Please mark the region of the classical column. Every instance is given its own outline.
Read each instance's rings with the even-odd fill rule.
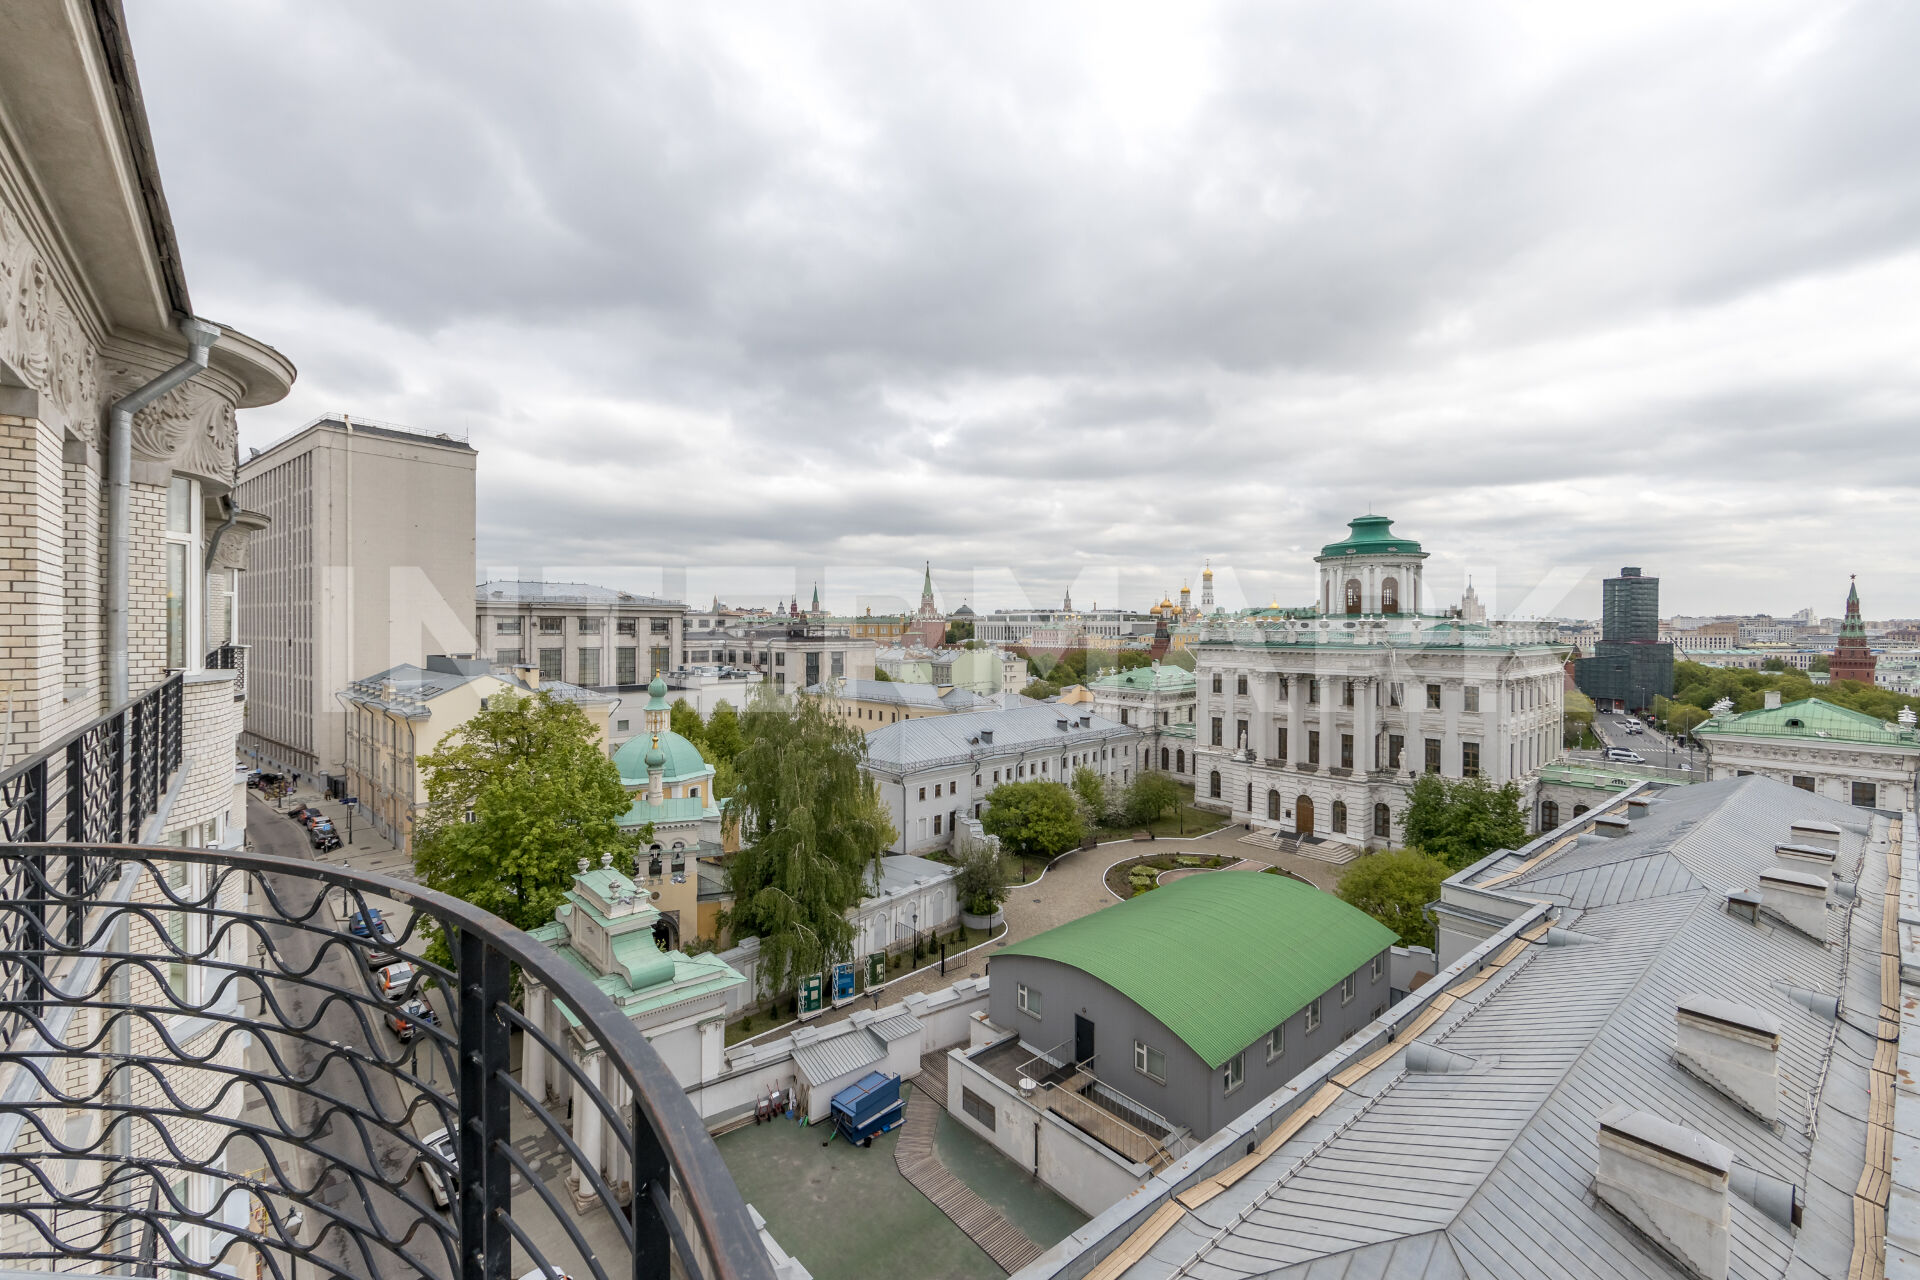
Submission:
[[[585,1090],[576,1088],[572,1117],[573,1139],[580,1152],[580,1160],[576,1162],[570,1179],[577,1209],[582,1212],[600,1202],[587,1170],[599,1171],[601,1163],[603,1118],[596,1101],[588,1096]],[[597,1049],[582,1057],[579,1065],[587,1083],[595,1089],[599,1087],[603,1054]]]
[[[544,1104],[546,1100],[548,1056],[544,1048],[533,1036],[523,1034],[523,1083],[529,1094],[538,1102]],[[550,998],[543,988],[529,986],[526,995],[526,1015],[532,1026],[545,1033]]]
[[[1377,767],[1375,752],[1377,733],[1376,722],[1377,712],[1375,701],[1378,691],[1378,677],[1366,676],[1356,679],[1355,764],[1356,771],[1362,774],[1369,773]]]
[[[1323,771],[1339,765],[1339,746],[1336,719],[1336,708],[1343,695],[1343,677],[1333,678],[1322,676],[1320,680],[1320,692],[1321,696],[1319,724],[1321,752],[1320,767]]]
[[[1289,676],[1287,708],[1287,715],[1289,730],[1288,750],[1286,763],[1290,766],[1303,762],[1306,758],[1305,730],[1306,676],[1296,673]]]

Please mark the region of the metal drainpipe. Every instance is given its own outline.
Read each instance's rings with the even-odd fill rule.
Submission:
[[[208,366],[209,351],[222,334],[218,326],[190,316],[181,322],[180,330],[191,346],[186,360],[114,403],[111,408],[107,451],[108,501],[106,586],[108,705],[118,707],[129,698],[129,652],[128,629],[130,562],[131,432],[134,415]]]

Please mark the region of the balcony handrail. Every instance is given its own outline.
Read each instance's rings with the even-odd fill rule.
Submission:
[[[327,1047],[322,1067],[343,1055],[361,1077],[384,1065],[404,1083],[420,1083],[377,1053],[314,1038],[319,1012],[303,1025],[268,1021],[265,995],[259,1020],[214,1005],[230,989],[271,979],[322,992],[320,1011],[345,1000],[366,1026],[363,1004],[381,1011],[392,1007],[315,978],[330,946],[392,951],[448,986],[450,1031],[423,1025],[418,1029],[455,1051],[448,1063],[459,1068],[454,1096],[427,1099],[441,1113],[457,1105],[462,1156],[454,1199],[458,1273],[465,1280],[503,1280],[513,1239],[533,1248],[508,1211],[510,1177],[535,1177],[512,1145],[509,1107],[516,1098],[545,1122],[544,1099],[533,1098],[508,1071],[507,1036],[513,1026],[538,1039],[573,1073],[574,1106],[596,1106],[615,1134],[631,1137],[632,1208],[623,1215],[611,1188],[564,1131],[554,1133],[582,1173],[582,1186],[608,1207],[633,1255],[633,1277],[666,1277],[669,1249],[680,1253],[687,1272],[722,1280],[774,1280],[771,1264],[752,1219],[697,1111],[645,1036],[589,978],[549,948],[489,913],[448,895],[374,872],[250,852],[103,844],[85,849],[110,865],[144,864],[156,880],[159,898],[118,908],[122,918],[144,919],[163,941],[161,953],[118,953],[100,946],[99,901],[67,902],[69,912],[88,908],[90,942],[50,940],[55,957],[104,952],[109,967],[155,977],[166,961],[183,960],[219,977],[216,994],[197,1007],[163,986],[165,1015],[185,1014],[233,1029],[250,1025]],[[634,1100],[635,1124],[511,1005],[508,976],[513,965],[562,1002]],[[414,910],[402,936],[389,946],[321,926],[318,918],[338,892],[354,912],[388,901]],[[222,920],[220,934],[199,951],[166,951],[165,919],[184,907]],[[445,929],[457,963],[445,970],[403,950],[425,917]],[[269,924],[321,937],[321,951],[311,965],[291,968],[269,943]],[[257,934],[280,969],[212,957],[234,924]],[[177,895],[155,863],[207,866],[215,906]],[[244,874],[278,915],[216,905],[223,879]],[[218,1230],[226,1239],[288,1250],[334,1274],[349,1275],[290,1241],[278,1220],[279,1240],[262,1240],[228,1226]],[[170,1190],[152,1208],[119,1210],[119,1216],[151,1227],[170,1219],[205,1225],[173,1204]],[[0,844],[0,859],[19,862],[30,882],[47,854],[72,847]],[[273,885],[282,877],[317,886],[309,907],[289,913]],[[44,1046],[21,1053],[10,1043],[0,1050],[0,1063],[28,1071],[52,1057]],[[48,971],[41,971],[37,998],[47,1004],[81,999]],[[328,1114],[393,1126],[397,1122],[329,1096]],[[682,1233],[671,1200],[677,1186],[706,1267]],[[555,1214],[596,1275],[603,1272],[575,1224]],[[36,1008],[25,1010],[43,1041],[58,1042]],[[44,898],[61,898],[59,882],[41,877],[36,886]],[[106,1015],[129,1010],[125,1004],[80,1002]],[[33,912],[30,904],[0,901],[0,912]],[[234,1070],[176,1057],[192,1070]],[[256,1082],[306,1086],[320,1077]],[[275,1193],[291,1200],[312,1192],[283,1187]],[[25,1159],[0,1149],[0,1165]],[[240,1121],[219,1120],[234,1132],[248,1132]],[[0,992],[1,1011],[19,1000]],[[17,1110],[9,1092],[0,1113]],[[162,1266],[193,1270],[176,1259]],[[411,1246],[380,1241],[394,1252]]]
[[[121,841],[130,829],[137,839],[139,821],[149,816],[182,756],[182,672],[175,671],[162,681],[68,733],[13,766],[0,771],[0,839],[29,843],[67,840],[78,843]],[[120,787],[106,826],[86,831],[86,796],[73,794],[76,785],[84,789],[91,782],[111,782]],[[103,736],[109,740],[105,748],[113,752],[113,777],[101,778],[97,768],[91,778],[84,769],[83,752]],[[48,782],[50,767],[65,756],[67,789],[58,797],[66,803],[65,822],[52,823],[53,796]],[[133,742],[134,732],[145,725],[159,741],[149,743]],[[142,759],[139,748],[155,754]],[[136,782],[148,784],[135,791]]]

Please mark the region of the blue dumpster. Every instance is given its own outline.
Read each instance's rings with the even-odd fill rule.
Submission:
[[[836,1094],[831,1104],[831,1113],[837,1130],[851,1142],[863,1145],[872,1138],[897,1126],[904,1119],[904,1107],[900,1095],[899,1076],[881,1072],[873,1072]]]

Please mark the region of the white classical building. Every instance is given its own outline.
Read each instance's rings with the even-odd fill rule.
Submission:
[[[1782,705],[1778,691],[1767,691],[1763,708],[1739,714],[1717,707],[1715,717],[1693,730],[1708,754],[1708,781],[1750,774],[1772,777],[1796,787],[1860,807],[1903,810],[1916,803],[1916,779],[1920,774],[1920,733],[1909,710],[1898,724],[1811,697]]]
[[[897,830],[896,851],[910,853],[950,847],[956,826],[980,817],[994,788],[1004,782],[1043,780],[1070,782],[1075,770],[1083,766],[1124,783],[1132,778],[1142,730],[1118,724],[1076,706],[1035,704],[1004,709],[917,718],[887,725],[868,733],[867,773],[879,784],[882,799]]]
[[[1190,785],[1198,762],[1195,751],[1196,738],[1197,674],[1178,666],[1154,661],[1148,666],[1113,672],[1089,682],[1096,714],[1109,721],[1142,729],[1143,735],[1136,762],[1139,769],[1154,769],[1175,774]]]
[[[1529,622],[1468,623],[1442,613],[1422,613],[1424,553],[1416,541],[1393,534],[1387,517],[1364,516],[1350,522],[1350,536],[1321,550],[1317,607],[1208,618],[1196,643],[1200,745],[1196,800],[1254,828],[1362,847],[1398,845],[1408,789],[1420,772],[1521,784],[1529,811],[1538,769],[1560,756],[1564,651],[1554,625]]]

